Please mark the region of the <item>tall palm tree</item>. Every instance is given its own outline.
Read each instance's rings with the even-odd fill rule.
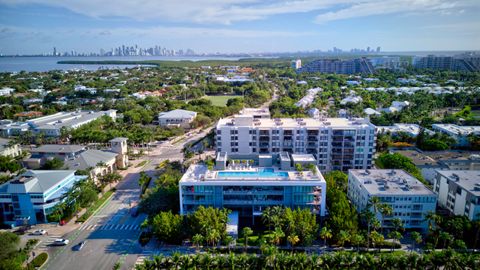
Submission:
[[[416,232],[412,232],[410,235],[410,236],[412,240],[412,250],[413,252],[415,250],[415,246],[416,244],[420,244],[422,241],[422,237],[420,233]]]
[[[379,210],[381,214],[381,232],[383,233],[384,222],[385,216],[389,216],[392,215],[393,211],[393,209],[391,205],[385,204],[380,204],[379,209]]]
[[[332,230],[328,228],[325,225],[320,231],[320,237],[323,239],[324,243],[324,247],[326,247],[326,242],[327,240],[332,238],[333,234],[332,236]]]
[[[250,237],[253,233],[253,230],[249,227],[244,227],[242,231],[244,239],[244,243],[245,251],[247,250],[248,246],[248,241],[249,235]]]
[[[282,238],[285,237],[285,233],[280,229],[282,228],[275,228],[275,229],[272,233],[272,240],[273,244],[278,245],[280,244]]]
[[[401,240],[403,236],[402,235],[399,231],[392,231],[387,235],[391,238],[396,242],[398,242],[400,245],[400,240]],[[392,251],[394,250],[394,246],[392,244]]]
[[[355,245],[357,249],[358,252],[359,250],[359,246],[364,240],[364,238],[361,234],[357,233],[356,233],[351,236],[351,241],[350,241],[352,245]]]

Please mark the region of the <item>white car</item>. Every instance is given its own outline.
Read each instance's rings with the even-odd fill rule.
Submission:
[[[46,230],[40,229],[41,230],[36,230],[31,233],[33,235],[44,235],[48,232]]]
[[[55,239],[53,243],[52,244],[52,245],[57,246],[59,246],[68,245],[69,241],[68,239]]]

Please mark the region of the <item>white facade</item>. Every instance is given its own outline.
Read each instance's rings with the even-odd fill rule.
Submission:
[[[160,126],[178,126],[186,128],[188,128],[190,123],[194,120],[197,115],[197,113],[192,111],[177,109],[178,110],[173,110],[168,112],[164,112],[160,113],[158,117],[158,121]]]
[[[0,96],[10,96],[15,90],[15,89],[7,87],[3,87],[5,88],[1,88],[0,91]]]
[[[230,156],[236,156],[254,158],[264,154],[278,155],[281,151],[298,154],[311,154],[315,156],[319,168],[322,172],[334,170],[363,169],[372,167],[372,159],[375,149],[375,126],[365,119],[353,119],[337,118],[315,119],[311,118],[297,119],[286,118],[278,119],[255,119],[251,116],[238,115],[232,119],[220,119],[216,127],[216,144],[217,152],[226,152]]]
[[[433,124],[432,129],[446,134],[452,137],[456,140],[458,146],[468,146],[469,144],[468,136],[471,134],[478,135],[480,135],[480,126],[460,126],[453,124]]]
[[[435,211],[437,199],[435,194],[414,177],[402,170],[389,170],[350,170],[348,177],[348,196],[358,212],[363,211],[369,204],[372,197],[378,197],[382,203],[389,204],[392,208],[393,212],[391,216],[382,217],[377,211],[377,219],[383,220],[383,227],[387,228],[392,227],[391,221],[395,218],[401,219],[406,229],[418,229],[425,230],[429,227],[425,219],[426,214],[430,211]]]
[[[389,134],[395,135],[401,132],[403,132],[407,134],[411,137],[417,137],[421,130],[420,126],[416,124],[410,124],[396,123],[392,126],[377,126],[377,129],[378,133],[391,133]]]
[[[445,208],[455,215],[465,216],[472,220],[480,220],[480,170],[468,170],[463,171],[455,170],[438,170],[434,183],[434,190],[437,195],[438,193],[438,201],[439,205]]]
[[[30,127],[34,133],[44,133],[46,136],[57,137],[61,135],[61,129],[64,128],[71,129],[75,129],[81,126],[89,123],[103,116],[107,116],[112,118],[114,121],[116,118],[116,110],[109,110],[107,111],[97,111],[99,112],[90,111],[61,112],[51,115],[49,115],[29,120],[27,122]]]
[[[0,138],[0,156],[5,156],[16,157],[20,155],[22,151],[18,143],[10,143],[13,141],[6,139]]]
[[[296,101],[295,106],[305,108],[309,106],[314,100],[317,94],[318,93],[324,90],[320,88],[312,88],[308,90],[307,89],[307,94],[301,99],[297,102]]]

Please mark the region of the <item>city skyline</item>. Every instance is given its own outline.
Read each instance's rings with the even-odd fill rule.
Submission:
[[[52,51],[54,46],[60,51],[97,52],[102,48],[106,50],[128,42],[148,47],[160,44],[166,48],[191,49],[197,52],[210,53],[244,53],[328,50],[334,47],[345,48],[363,48],[381,46],[383,51],[424,51],[477,50],[480,42],[480,20],[477,15],[480,10],[480,2],[465,0],[460,1],[430,0],[426,1],[398,0],[386,2],[376,0],[354,1],[267,1],[207,0],[182,2],[166,1],[159,3],[152,1],[117,1],[115,5],[87,0],[65,2],[50,0],[0,0],[0,54],[40,54]]]

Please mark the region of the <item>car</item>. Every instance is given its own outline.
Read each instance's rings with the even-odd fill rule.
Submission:
[[[46,230],[40,229],[41,230],[36,230],[31,233],[31,235],[44,235],[48,232]]]
[[[78,251],[79,251],[85,246],[86,242],[87,241],[82,241],[80,242],[72,248],[73,250]]]
[[[69,244],[69,240],[67,239],[55,239],[52,244],[52,245],[57,246],[62,246],[67,245]]]

